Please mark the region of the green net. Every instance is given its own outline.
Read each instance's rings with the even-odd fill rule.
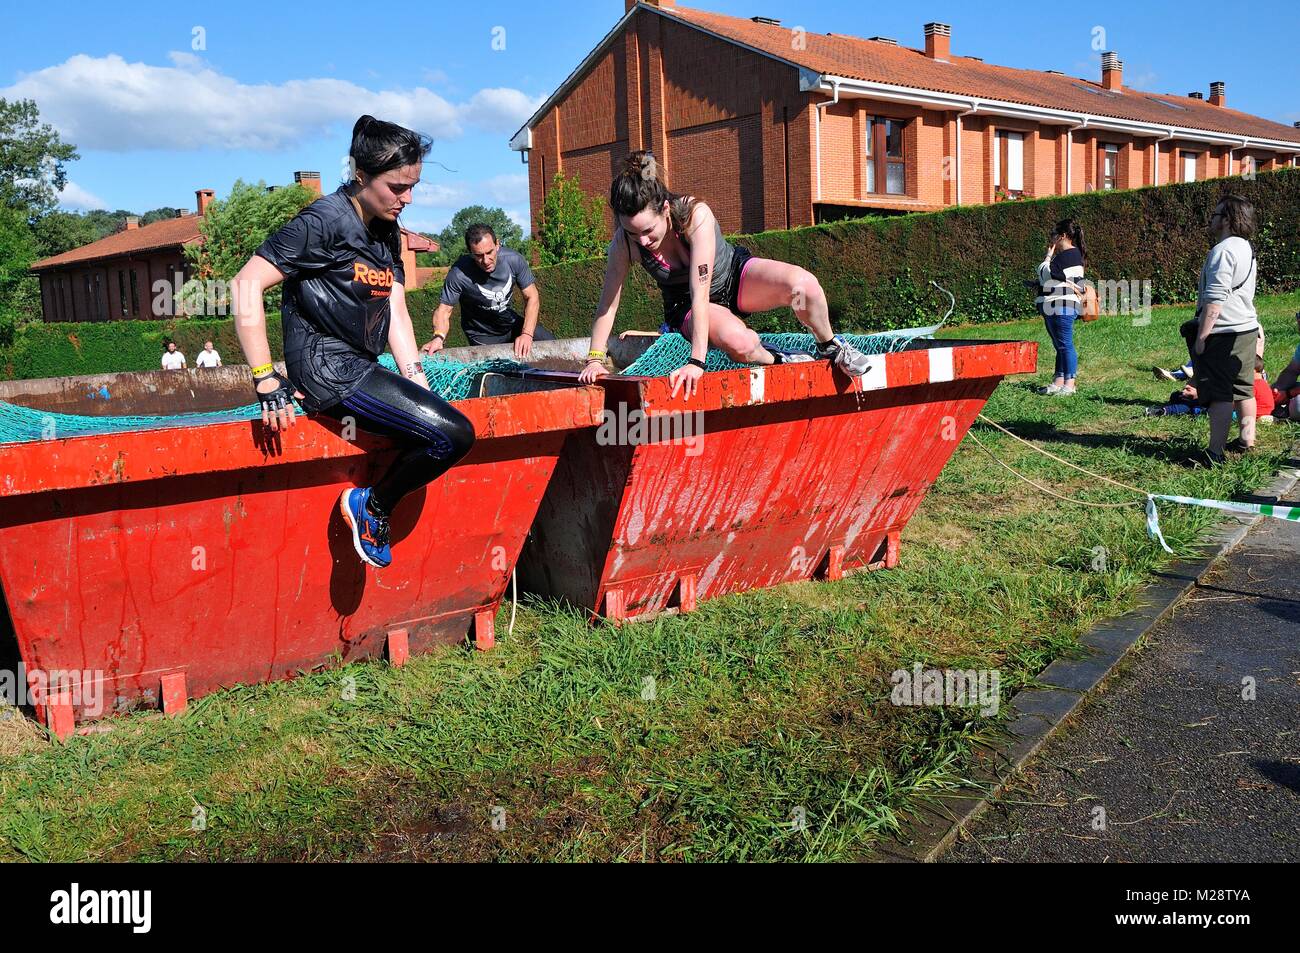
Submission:
[[[645,353],[622,372],[626,375],[663,376],[685,364],[691,355],[691,343],[678,333],[663,334]],[[869,355],[883,354],[904,349],[914,340],[935,334],[937,326],[884,332],[867,335],[844,335],[842,336],[862,352]],[[804,333],[773,333],[758,335],[764,346],[781,352],[815,355],[815,343],[812,335]],[[706,370],[711,371],[729,370],[749,366],[734,361],[721,350],[711,347],[706,358]]]
[[[153,416],[88,416],[46,412],[0,401],[0,444],[179,427],[191,428],[214,424],[260,419],[260,406],[255,403],[220,411]],[[527,369],[527,365],[511,359],[492,359],[466,363],[436,356],[422,356],[423,366],[433,392],[451,402],[477,396],[478,383],[484,373]],[[691,343],[677,333],[662,335],[637,361],[621,372],[628,375],[663,376],[686,363],[690,355]],[[845,336],[855,347],[867,354],[881,354],[902,349],[914,339],[933,334],[937,327]],[[766,346],[786,352],[815,353],[812,335],[784,333],[759,335]],[[706,363],[709,371],[733,369],[746,366],[735,362],[720,350],[710,349]],[[385,352],[378,362],[390,371],[397,371],[393,357]]]
[[[227,410],[154,416],[133,415],[111,416],[89,416],[47,412],[0,401],[0,444],[179,427],[193,427],[258,419],[261,415],[260,404],[252,403]],[[519,369],[526,366],[509,359],[492,359],[470,363],[464,363],[444,358],[423,356],[423,366],[433,392],[448,400],[460,400],[477,395],[475,389],[482,374],[487,372]],[[396,370],[395,360],[387,353],[378,358],[381,365],[392,371]],[[303,408],[295,404],[301,414]]]

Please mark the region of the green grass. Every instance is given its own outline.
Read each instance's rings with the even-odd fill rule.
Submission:
[[[1092,509],[1048,500],[995,464],[969,440],[964,442],[905,532],[899,568],[828,583],[802,583],[706,602],[693,614],[615,628],[588,626],[579,614],[535,601],[522,604],[514,634],[490,653],[449,650],[413,659],[404,670],[364,663],[271,685],[241,687],[196,701],[180,720],[141,715],[114,720],[112,731],[52,744],[27,720],[0,721],[0,859],[157,859],[844,860],[864,857],[924,799],[942,797],[961,785],[974,745],[999,727],[973,710],[902,708],[889,703],[889,672],[912,665],[1000,669],[1003,704],[1054,658],[1072,652],[1089,625],[1132,607],[1142,586],[1167,559],[1147,538],[1139,509]],[[1183,310],[1167,309],[1147,328],[1113,317],[1079,328],[1081,396],[1052,400],[1033,393],[1050,375],[1052,352],[1039,322],[957,330],[953,335],[1040,341],[1039,376],[1003,382],[986,409],[988,416],[1082,466],[1153,491],[1223,498],[1262,487],[1286,458],[1287,427],[1261,428],[1262,453],[1211,472],[1184,469],[1175,462],[1206,441],[1204,420],[1144,418],[1141,409],[1170,391],[1150,378],[1150,365],[1178,363]],[[977,425],[976,436],[1023,473],[1066,494],[1111,503],[1127,498]],[[1261,300],[1273,373],[1286,365],[1300,294]],[[1163,506],[1165,536],[1179,554],[1190,554],[1215,513]],[[1106,550],[1106,571],[1091,568],[1099,545]],[[654,700],[642,699],[647,677],[654,679]]]

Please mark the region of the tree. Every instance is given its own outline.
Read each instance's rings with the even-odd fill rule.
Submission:
[[[15,327],[23,320],[39,317],[39,280],[28,273],[29,266],[38,258],[37,243],[25,216],[20,210],[0,205],[0,346],[7,346],[12,343]]]
[[[581,187],[578,176],[568,179],[561,173],[556,173],[551,188],[547,191],[539,217],[539,226],[535,237],[541,265],[549,265],[564,261],[596,257],[604,253],[608,240],[602,201],[598,197],[587,195]]]
[[[467,253],[463,234],[470,225],[481,223],[492,227],[500,244],[518,250],[523,240],[522,228],[510,218],[504,210],[498,207],[475,205],[460,210],[453,217],[451,221],[436,237],[441,249],[434,258],[437,265],[452,265],[460,255]]]
[[[92,221],[85,216],[77,213],[56,210],[40,217],[33,225],[33,231],[38,248],[41,257],[51,257],[98,240],[101,236]]]
[[[31,221],[56,207],[58,194],[66,185],[66,164],[79,158],[74,146],[63,142],[51,125],[39,123],[39,113],[35,102],[28,100],[8,101],[0,97],[0,205],[17,210]]]
[[[253,185],[237,179],[226,199],[213,201],[207,208],[199,226],[203,241],[185,246],[184,252],[194,277],[182,290],[182,303],[187,313],[207,313],[196,304],[209,298],[203,283],[214,281],[223,285],[235,276],[265,239],[291,220],[318,196],[298,183],[268,191],[264,182]],[[267,305],[278,303],[280,287],[267,294]],[[229,302],[223,297],[219,300],[229,307]]]
[[[85,212],[85,218],[91,225],[95,234],[94,240],[98,240],[121,231],[125,226],[125,219],[136,214],[133,212],[122,209],[111,211],[101,209]]]
[[[177,217],[178,210],[173,207],[161,207],[145,212],[140,218],[140,225],[143,227],[154,223],[158,221],[169,220]]]

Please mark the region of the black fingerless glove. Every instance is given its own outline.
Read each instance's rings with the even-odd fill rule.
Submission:
[[[274,370],[272,373],[254,380],[254,387],[258,401],[263,411],[274,414],[283,409],[292,405],[294,386],[287,378]],[[268,378],[275,378],[279,385],[273,390],[265,393],[257,390],[258,385]]]

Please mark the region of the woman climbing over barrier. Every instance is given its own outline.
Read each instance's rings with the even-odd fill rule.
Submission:
[[[403,450],[374,486],[345,489],[338,504],[362,561],[381,569],[392,563],[388,518],[400,500],[438,477],[466,455],[475,440],[472,425],[459,410],[429,391],[405,299],[398,216],[410,201],[432,142],[425,136],[366,115],[354,124],[349,165],[354,171],[337,191],[313,202],[260,246],[235,279],[236,329],[252,374],[264,424],[277,431],[295,425],[292,397],[302,398],[305,411],[354,422],[359,428],[392,438]],[[266,333],[263,292],[283,281],[282,317],[287,378],[274,371]],[[387,344],[401,373],[390,372],[376,361]]]
[[[588,383],[608,372],[603,365],[606,343],[614,325],[623,283],[632,262],[637,259],[662,290],[666,327],[692,342],[690,361],[670,374],[674,396],[681,388],[689,399],[704,371],[709,346],[718,347],[736,362],[761,364],[813,359],[805,354],[787,354],[764,347],[757,333],[744,323],[744,316],[780,307],[791,307],[799,321],[814,334],[817,355],[854,377],[861,377],[870,367],[869,358],[831,329],[825,293],[814,275],[795,265],[753,256],[747,249],[727,243],[713,212],[702,200],[670,192],[660,181],[655,157],[646,150],[632,153],[610,187],[610,205],[616,217],[615,235],[609,247],[603,287],[592,330],[590,352],[580,379]]]

